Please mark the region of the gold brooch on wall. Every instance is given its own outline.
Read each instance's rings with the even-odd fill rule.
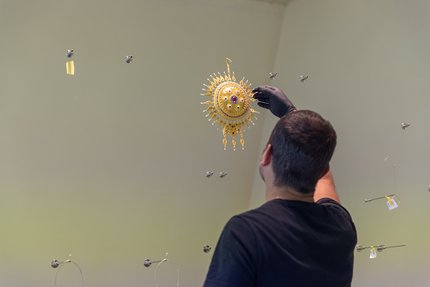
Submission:
[[[256,111],[250,107],[250,102],[254,101],[251,84],[243,78],[238,82],[235,77],[234,72],[230,74],[230,66],[231,60],[226,57],[227,72],[210,75],[208,79],[209,84],[204,84],[202,96],[209,97],[210,99],[200,104],[209,105],[203,112],[207,113],[208,120],[212,122],[212,126],[216,123],[223,128],[223,140],[224,150],[226,150],[227,142],[227,135],[231,135],[231,139],[234,151],[236,148],[236,135],[239,135],[242,148],[244,150],[244,145],[243,130],[245,126],[249,127],[250,124],[254,124],[255,115]]]

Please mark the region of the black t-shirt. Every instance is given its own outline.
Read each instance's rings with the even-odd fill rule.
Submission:
[[[258,208],[235,216],[226,224],[216,247],[205,283],[204,287],[219,287],[223,286],[236,287],[350,287],[353,271],[353,255],[357,240],[355,227],[347,210],[331,199],[325,198],[315,203],[277,199],[267,202]]]

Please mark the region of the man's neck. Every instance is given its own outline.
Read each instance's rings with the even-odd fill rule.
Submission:
[[[297,191],[291,188],[287,187],[279,187],[273,186],[270,188],[266,189],[266,202],[275,199],[292,200],[308,202],[314,202],[313,193],[311,194],[304,194]]]

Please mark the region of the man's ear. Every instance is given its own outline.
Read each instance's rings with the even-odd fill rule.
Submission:
[[[260,161],[260,165],[262,166],[266,166],[270,164],[271,163],[272,155],[272,149],[273,149],[271,144],[267,144],[261,156]]]

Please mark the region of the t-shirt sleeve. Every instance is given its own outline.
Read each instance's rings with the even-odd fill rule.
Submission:
[[[336,210],[336,213],[340,216],[341,216],[346,220],[344,221],[350,224],[355,235],[355,237],[357,237],[356,233],[356,229],[351,216],[347,209],[341,205],[341,204],[334,200],[329,198],[323,198],[315,202],[318,204],[328,206]]]
[[[319,200],[315,203],[322,205],[330,206],[336,208],[341,212],[345,214],[348,218],[352,220],[350,215],[349,213],[341,204],[334,200],[329,198],[323,198]]]
[[[204,287],[253,287],[255,272],[255,256],[253,255],[256,251],[255,240],[253,233],[248,224],[242,218],[235,216],[226,224],[220,237],[214,253],[204,285]]]

